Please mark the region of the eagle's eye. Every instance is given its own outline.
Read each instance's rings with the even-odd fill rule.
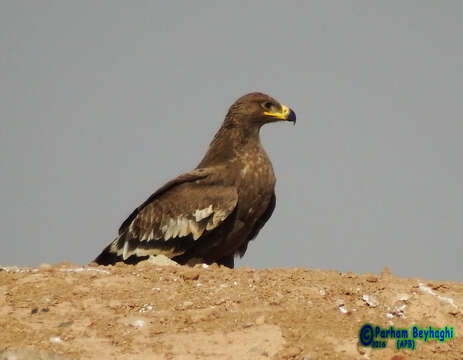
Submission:
[[[266,110],[270,110],[272,108],[273,104],[270,102],[264,102],[262,105],[262,107]]]

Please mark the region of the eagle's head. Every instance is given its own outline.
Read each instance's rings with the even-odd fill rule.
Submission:
[[[266,123],[280,121],[288,121],[296,123],[296,117],[295,112],[285,105],[282,104],[273,98],[265,94],[257,92],[253,92],[245,95],[236,100],[234,104],[232,104],[227,114],[226,119],[235,125],[242,126],[251,127],[255,126],[259,127]]]

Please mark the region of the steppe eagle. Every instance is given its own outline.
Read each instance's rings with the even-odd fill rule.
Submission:
[[[95,260],[97,264],[106,265],[121,261],[134,264],[151,256],[162,254],[181,264],[216,263],[233,268],[235,255],[243,256],[250,241],[256,236],[272,214],[276,203],[274,190],[275,178],[272,165],[260,142],[259,131],[262,125],[273,122],[286,121],[296,122],[295,112],[266,94],[256,92],[242,96],[231,105],[223,123],[213,139],[205,156],[194,170],[180,175],[167,183],[156,191],[125,220],[120,227],[118,236],[107,246]]]

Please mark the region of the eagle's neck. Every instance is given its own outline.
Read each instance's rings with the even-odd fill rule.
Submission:
[[[227,161],[231,161],[236,158],[246,149],[252,148],[256,151],[263,151],[259,134],[260,127],[255,126],[244,128],[240,126],[234,126],[230,124],[224,123],[218,131],[211,142],[208,150],[198,167],[205,167],[222,163]]]

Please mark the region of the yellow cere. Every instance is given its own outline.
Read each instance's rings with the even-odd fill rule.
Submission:
[[[283,105],[280,107],[282,108],[281,112],[264,112],[264,115],[266,115],[278,118],[284,120],[285,120],[290,112],[290,110],[287,106]]]

